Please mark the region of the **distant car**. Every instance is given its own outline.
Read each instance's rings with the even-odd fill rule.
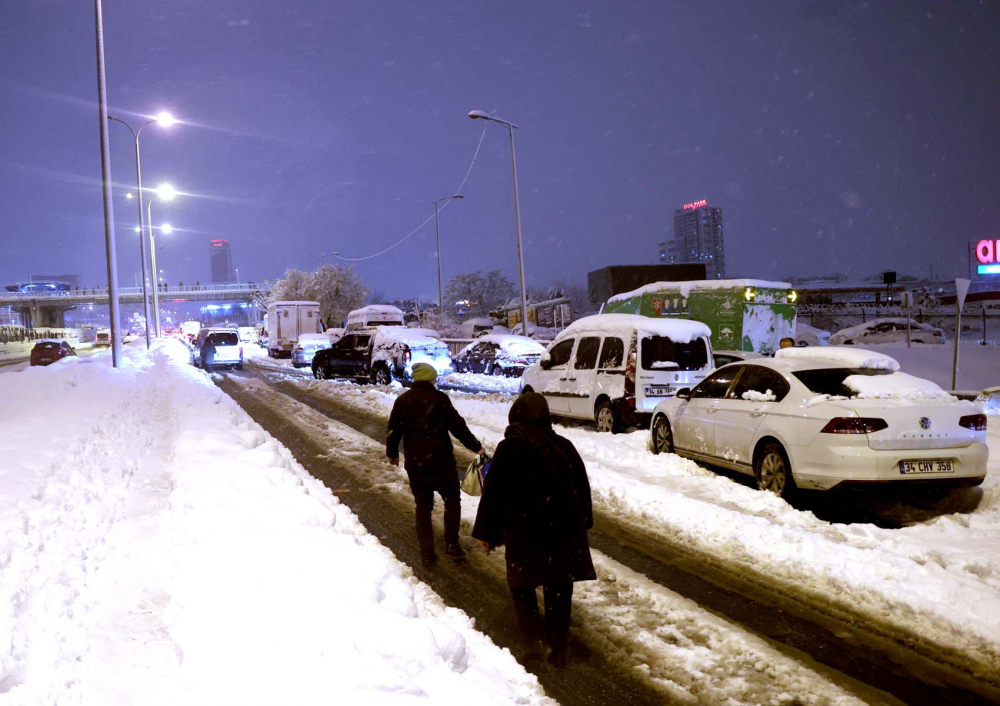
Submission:
[[[427,334],[433,333],[422,329],[411,329],[404,326],[380,326],[349,331],[331,347],[317,352],[312,359],[313,374],[317,379],[350,378],[364,382],[369,381],[382,385],[388,385],[394,380],[409,380],[412,367],[416,362],[425,362],[433,366],[440,376],[454,371],[447,344]]]
[[[94,347],[111,347],[111,335],[109,330],[100,330],[96,333]]]
[[[767,357],[761,353],[742,351],[718,350],[713,350],[713,357],[714,363],[716,368],[735,362],[740,362]]]
[[[195,342],[192,353],[195,364],[202,365],[201,353],[207,341],[212,341],[215,351],[213,362],[214,367],[230,366],[238,370],[243,370],[244,358],[243,347],[236,330],[229,328],[207,327],[201,329]]]
[[[456,372],[466,372],[487,374],[497,376],[517,377],[522,375],[527,367],[537,362],[545,352],[545,347],[530,338],[509,334],[486,334],[467,346],[452,359]]]
[[[907,319],[903,318],[877,319],[855,326],[844,329],[831,335],[830,340],[831,345],[843,345],[906,342]],[[927,324],[919,323],[910,319],[910,339],[912,343],[927,344],[941,344],[945,342],[942,330]]]
[[[317,352],[331,347],[332,343],[329,337],[324,333],[307,333],[300,334],[294,347],[291,355],[292,363],[295,368],[310,367],[314,357]]]
[[[654,453],[673,452],[692,459],[755,476],[757,487],[784,496],[794,489],[874,488],[912,484],[944,488],[980,485],[987,475],[986,418],[972,402],[957,400],[933,383],[898,372],[898,363],[889,357],[861,349],[837,349],[828,359],[815,355],[832,349],[792,348],[777,351],[775,357],[722,366],[698,384],[655,406],[651,428]]]
[[[67,341],[61,340],[42,340],[37,342],[33,348],[30,355],[30,366],[45,366],[67,357],[78,355]]]
[[[331,344],[335,343],[341,339],[345,334],[345,328],[335,327],[333,328],[326,328],[325,334],[330,340]]]
[[[797,323],[795,330],[794,337],[797,346],[823,346],[830,345],[831,333],[825,330],[801,323]]]

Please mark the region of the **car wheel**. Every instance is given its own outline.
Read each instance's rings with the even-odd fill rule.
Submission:
[[[597,428],[599,432],[608,433],[617,433],[620,427],[618,418],[613,407],[609,401],[604,401],[598,405],[595,415],[595,419],[597,423]]]
[[[783,498],[787,498],[794,488],[794,482],[791,471],[790,464],[784,451],[780,445],[775,443],[769,443],[762,450],[758,456],[754,468],[758,489],[772,492]]]
[[[491,374],[497,377],[505,375],[503,368],[495,363],[492,367]]]
[[[382,385],[389,385],[392,381],[392,377],[388,369],[384,367],[380,367],[375,371],[374,380],[375,384]]]
[[[653,454],[668,453],[674,453],[671,427],[665,415],[659,415],[653,423],[652,432]]]

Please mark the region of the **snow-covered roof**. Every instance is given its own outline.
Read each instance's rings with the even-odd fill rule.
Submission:
[[[381,326],[374,329],[374,333],[376,340],[380,339],[392,343],[401,343],[412,347],[432,345],[447,345],[433,337],[428,335],[428,329],[412,329],[402,326]]]
[[[402,310],[397,307],[390,305],[369,305],[349,312],[349,317],[365,314],[395,314],[401,317],[403,316]]]
[[[330,345],[330,338],[324,333],[304,333],[299,335],[297,340],[299,344],[311,343],[318,343],[326,345]]]
[[[703,323],[685,319],[673,318],[656,319],[632,314],[615,314],[611,313],[584,317],[572,323],[557,336],[557,340],[573,335],[591,332],[629,334],[634,330],[651,335],[665,336],[679,343],[686,343],[698,337],[711,337],[711,330]]]
[[[542,352],[545,350],[544,346],[532,339],[524,336],[512,334],[488,334],[477,338],[473,345],[482,341],[493,343],[498,345],[505,350],[518,350],[525,353]]]
[[[46,343],[60,344],[63,343],[70,345],[70,343],[68,340],[60,338],[59,339],[53,338],[47,338],[36,340],[35,344]]]
[[[790,289],[791,285],[786,282],[781,282],[752,279],[731,279],[726,280],[662,281],[649,284],[632,291],[615,295],[609,299],[609,303],[617,302],[647,294],[679,290],[682,297],[688,298],[690,291],[700,291],[726,289],[744,289],[748,287],[779,289]]]
[[[313,301],[309,301],[290,300],[286,301],[278,301],[272,302],[268,305],[268,309],[273,306],[296,305],[308,305],[319,306],[319,302]]]
[[[901,372],[895,372],[888,375],[852,375],[845,378],[844,385],[855,393],[858,399],[881,399],[925,401],[933,400],[946,401],[953,400],[952,396],[933,382]]]
[[[775,352],[775,360],[786,360],[790,362],[800,362],[804,361],[835,364],[848,368],[858,368],[897,371],[901,368],[898,361],[888,355],[855,347],[823,346],[825,347],[797,347],[781,349]]]
[[[476,326],[492,327],[496,324],[490,317],[474,317],[464,320],[460,325],[461,328],[475,327]]]

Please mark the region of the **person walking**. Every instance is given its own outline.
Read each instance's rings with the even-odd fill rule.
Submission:
[[[469,430],[464,420],[455,409],[448,395],[436,389],[434,383],[438,374],[434,367],[419,361],[412,369],[413,386],[396,399],[389,419],[385,454],[393,466],[398,466],[400,440],[405,452],[404,465],[415,502],[416,531],[423,565],[430,568],[437,560],[431,516],[436,491],[444,503],[444,522],[445,554],[460,562],[466,556],[459,544],[460,506],[460,485],[450,432],[469,450],[485,455],[483,445]]]
[[[213,374],[214,359],[216,351],[215,345],[211,335],[208,335],[201,349],[201,356],[202,366],[205,371],[210,374]]]
[[[531,392],[518,396],[508,413],[509,424],[493,458],[487,475],[472,535],[487,552],[500,545],[506,545],[507,578],[517,620],[524,639],[524,660],[546,659],[555,666],[565,666],[574,582],[596,580],[596,575],[590,553],[587,532],[593,525],[590,487],[584,463],[572,443],[554,432],[547,402],[541,394]],[[540,617],[536,591],[542,585],[544,596],[544,624]]]

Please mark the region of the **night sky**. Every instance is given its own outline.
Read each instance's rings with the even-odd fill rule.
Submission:
[[[839,272],[858,277],[885,269],[950,276],[966,273],[966,242],[1000,235],[1000,3],[964,1],[544,2],[379,2],[188,0],[106,1],[104,5],[110,112],[136,123],[165,108],[188,124],[142,132],[144,185],[168,182],[187,195],[168,205],[154,204],[154,221],[169,221],[178,231],[161,238],[160,264],[169,283],[209,281],[208,239],[229,238],[242,280],[274,279],[288,267],[315,269],[333,249],[350,258],[370,256],[399,240],[433,213],[432,200],[455,193],[486,130],[482,146],[460,200],[441,211],[444,279],[459,272],[500,268],[517,282],[509,145],[505,128],[466,117],[475,108],[519,124],[516,139],[527,283],[542,287],[558,279],[583,281],[587,271],[612,264],[654,263],[676,207],[702,197],[724,210],[728,275],[770,278]],[[0,284],[37,274],[79,273],[86,285],[105,279],[92,1],[6,0],[0,17]],[[357,263],[358,273],[390,298],[421,295],[436,299],[433,221],[390,253]],[[132,284],[138,268],[135,206],[123,198],[135,179],[131,135],[112,122],[112,161],[121,284]]]

